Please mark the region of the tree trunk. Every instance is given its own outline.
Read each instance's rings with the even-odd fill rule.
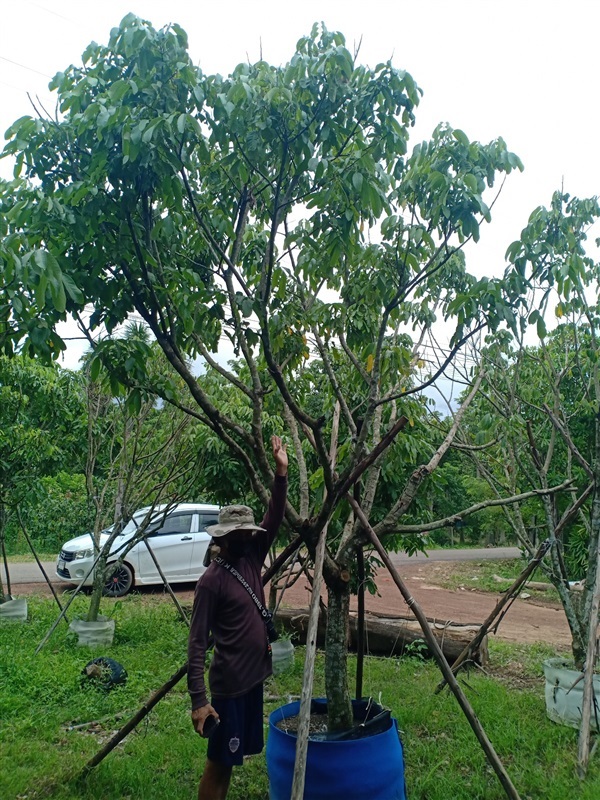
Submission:
[[[333,731],[347,730],[352,727],[353,719],[347,676],[347,658],[348,652],[350,592],[349,585],[342,587],[328,587],[328,605],[325,662],[325,674],[326,692],[328,704],[328,730]]]
[[[97,621],[104,589],[106,568],[106,564],[108,556],[108,552],[101,552],[95,568],[93,585],[87,617],[87,622],[93,622]]]

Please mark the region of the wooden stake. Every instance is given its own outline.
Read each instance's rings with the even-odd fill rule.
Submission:
[[[72,594],[64,607],[62,607],[58,617],[36,649],[34,655],[38,654],[47,642],[54,631],[58,626],[61,620],[66,614],[66,612],[77,595],[81,590],[85,582],[95,567],[100,556],[97,556],[96,560],[88,572],[81,581]]]
[[[326,524],[320,534],[317,546],[307,635],[305,661],[296,746],[296,755],[290,800],[302,800],[304,795],[305,778],[309,732],[313,681],[315,664],[321,588],[326,539],[328,526]]]
[[[591,714],[592,707],[595,702],[595,696],[593,683],[598,633],[598,619],[600,607],[600,548],[597,554],[596,572],[594,590],[591,606],[587,648],[584,669],[584,681],[582,703],[582,711],[578,744],[578,774],[581,780],[586,777],[590,754],[590,736]]]
[[[328,523],[326,523],[320,533],[316,549],[315,561],[306,645],[304,673],[301,695],[296,745],[294,770],[290,800],[303,800],[304,793],[311,706],[319,617],[323,571]],[[329,459],[333,471],[335,467],[337,453],[339,426],[341,409],[339,399],[335,406],[332,424],[331,440]]]
[[[488,760],[498,777],[508,798],[512,800],[520,800],[520,796],[510,779],[476,715],[455,677],[438,644],[432,633],[426,618],[420,607],[413,597],[394,566],[387,552],[379,540],[360,506],[350,495],[346,494],[347,498],[401,593],[409,607],[415,615],[422,629],[425,639],[443,674],[464,713]]]
[[[64,610],[51,581],[44,568],[42,563],[39,558],[21,517],[20,509],[17,507],[17,514],[20,526],[28,544],[40,570],[42,573],[49,587],[60,610]],[[69,624],[66,614],[62,614],[66,623]]]
[[[144,536],[143,541],[163,582],[164,585],[171,597],[182,619],[189,629],[190,623],[185,613],[171,587],[160,566],[152,548],[146,538]]]
[[[0,544],[4,565],[6,580],[6,588],[7,586],[6,596],[11,599],[12,595],[12,592],[8,564],[5,544],[4,531],[0,532]]]
[[[357,551],[358,604],[357,609],[357,659],[356,678],[355,697],[358,701],[362,698],[363,690],[363,675],[365,644],[365,576],[364,551],[360,545]]]
[[[176,684],[187,674],[188,666],[187,661],[161,688],[154,693],[148,701],[106,744],[84,767],[82,771],[83,778],[108,755],[139,723]]]
[[[534,557],[503,595],[485,621],[473,639],[464,649],[454,662],[451,669],[454,675],[456,674],[460,666],[471,654],[481,642],[497,618],[504,607],[518,595],[527,579],[533,572],[550,547],[551,545],[550,540],[545,540],[539,547]],[[438,684],[434,693],[437,694],[447,685],[445,679]]]

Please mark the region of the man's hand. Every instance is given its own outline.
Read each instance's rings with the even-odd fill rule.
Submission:
[[[288,458],[286,450],[286,445],[282,443],[282,441],[280,437],[274,435],[271,439],[273,454],[276,466],[276,474],[280,476],[286,476],[288,469]]]
[[[205,705],[192,711],[191,714],[192,722],[195,730],[200,736],[204,736],[204,725],[208,716],[214,716],[218,721],[219,716],[213,707],[209,704]]]

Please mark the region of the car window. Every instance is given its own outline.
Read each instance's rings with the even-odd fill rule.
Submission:
[[[156,531],[152,532],[151,536],[155,536],[180,533],[189,533],[191,526],[192,516],[191,512],[186,514],[177,514],[171,515],[166,519],[164,524]]]
[[[200,531],[206,531],[207,526],[217,524],[218,522],[218,512],[211,512],[209,513],[204,513],[200,515]]]

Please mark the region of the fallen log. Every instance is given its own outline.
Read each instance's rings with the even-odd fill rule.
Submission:
[[[415,642],[423,642],[423,634],[419,624],[414,618],[379,614],[371,612],[365,615],[365,652],[372,655],[399,656],[415,652]],[[430,628],[447,660],[452,664],[481,628],[479,624],[461,624],[450,621],[441,621],[428,618]],[[308,609],[280,608],[277,612],[275,619],[279,626],[292,635],[295,642],[303,645],[306,641],[306,633],[308,625]],[[487,635],[473,654],[472,661],[483,666],[489,662]],[[322,612],[319,617],[317,646],[324,647],[326,619]],[[357,618],[351,614],[350,619],[350,649],[356,649],[357,629]],[[429,658],[429,653],[427,647],[423,647],[418,654]]]

